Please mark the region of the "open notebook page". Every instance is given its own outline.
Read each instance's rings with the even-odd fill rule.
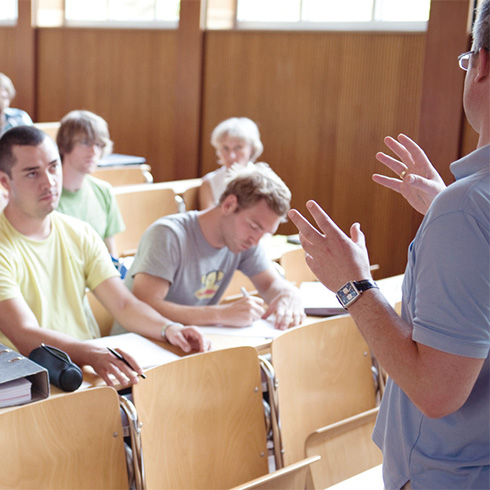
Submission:
[[[140,366],[144,369],[160,365],[179,359],[179,356],[162,348],[150,340],[144,337],[134,333],[126,333],[124,334],[104,337],[86,341],[103,347],[119,348],[133,356]]]

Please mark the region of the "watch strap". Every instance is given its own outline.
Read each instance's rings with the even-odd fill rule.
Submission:
[[[379,289],[378,285],[375,282],[371,280],[363,280],[359,281],[353,281],[353,283],[358,291],[361,292],[374,288]]]

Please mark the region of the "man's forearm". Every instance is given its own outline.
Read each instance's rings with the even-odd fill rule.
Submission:
[[[195,306],[183,305],[164,300],[158,300],[150,305],[162,315],[169,320],[187,325],[199,325],[204,326],[215,325],[221,323],[220,307],[216,305],[204,306]]]
[[[481,369],[484,360],[468,358],[449,354],[412,341],[413,327],[395,313],[379,290],[372,289],[363,293],[360,299],[349,308],[350,313],[377,359],[390,376],[422,412],[431,417],[442,417],[458,409],[466,400]]]

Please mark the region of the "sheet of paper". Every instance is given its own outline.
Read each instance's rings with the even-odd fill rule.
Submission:
[[[104,347],[119,348],[133,356],[141,367],[145,369],[167,363],[181,358],[177,355],[168,351],[152,342],[151,340],[134,333],[127,333],[119,335],[102,337],[97,339],[86,341]]]
[[[31,391],[32,383],[25,378],[20,378],[18,379],[0,384],[0,408],[21,404],[25,403],[31,400]]]
[[[304,307],[307,315],[325,315],[344,314],[345,310],[341,306],[336,297],[335,293],[330,291],[318,281],[312,282],[303,282],[299,287]],[[381,291],[389,303],[393,306],[402,299],[402,288],[403,274],[382,279],[376,281]]]
[[[203,326],[199,327],[205,335],[226,335],[242,337],[274,338],[283,333],[284,331],[275,329],[274,324],[269,321],[260,319],[254,322],[251,326],[238,328],[222,326],[215,326],[211,327],[207,326]]]
[[[338,314],[344,314],[345,311],[340,304],[335,294],[329,290],[319,281],[305,281],[300,286],[300,292],[306,315],[317,315],[324,316]]]

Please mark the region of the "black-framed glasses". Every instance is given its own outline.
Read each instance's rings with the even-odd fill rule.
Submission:
[[[468,70],[470,57],[476,52],[472,50],[461,54],[458,56],[458,60],[460,68],[466,71]]]

